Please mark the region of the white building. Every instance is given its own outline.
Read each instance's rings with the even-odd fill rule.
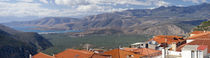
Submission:
[[[181,53],[181,57],[184,58],[207,58],[205,57],[207,54],[207,46],[203,45],[185,45],[182,49]]]
[[[146,44],[148,43],[144,42],[136,42],[138,43],[131,44],[131,48],[146,48]]]

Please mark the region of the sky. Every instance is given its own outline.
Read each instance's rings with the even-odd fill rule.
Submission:
[[[209,3],[210,1],[210,0],[0,0],[0,20],[3,21],[8,21],[2,18],[6,18],[10,17],[19,18],[24,18],[22,17],[29,19],[27,18],[44,17],[81,17],[85,16],[98,14],[100,13],[111,12],[127,10],[132,9],[151,9],[156,8],[162,6],[186,6],[195,5],[203,3]],[[16,19],[10,18],[11,20],[11,21]],[[20,20],[22,19],[17,19]]]

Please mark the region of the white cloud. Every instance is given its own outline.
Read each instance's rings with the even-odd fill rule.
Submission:
[[[19,17],[30,16],[37,16],[41,17],[56,16],[54,17],[59,16],[81,16],[90,15],[97,14],[99,12],[105,12],[105,10],[103,9],[104,8],[97,5],[86,5],[88,6],[82,5],[80,6],[75,9],[52,9],[44,8],[43,9],[42,4],[38,3],[30,3],[22,2],[14,3],[0,2],[0,16],[15,16]],[[108,9],[109,8],[111,9],[111,7],[105,7],[103,7]]]
[[[164,1],[159,1],[154,4],[157,6],[168,6],[170,4]]]
[[[15,1],[22,2],[33,2],[33,0],[17,0]]]
[[[19,1],[15,3],[1,2],[0,3],[0,16],[17,16],[21,17],[28,16],[38,16],[42,17],[53,16],[81,16],[92,15],[100,13],[109,12],[121,11],[129,9],[133,9],[133,7],[129,8],[121,8],[119,7],[117,8],[113,6],[124,5],[129,5],[152,6],[152,5],[156,7],[159,6],[166,6],[170,4],[170,3],[165,2],[161,0],[144,0],[146,1],[138,0],[38,0],[38,2],[42,2],[42,3],[35,3],[35,0],[16,0]],[[41,4],[44,3],[56,3],[58,8],[54,8],[52,9],[47,7],[43,7],[44,5],[45,4]],[[64,6],[68,6],[64,8],[62,8]],[[75,6],[73,7],[68,7],[69,6]],[[60,6],[62,7],[60,8],[59,8]],[[7,0],[3,0],[5,1]]]
[[[5,2],[9,1],[11,0],[0,0],[0,1]]]
[[[184,0],[182,1],[187,2],[200,3],[204,3],[208,1],[206,0]]]
[[[34,0],[0,0],[2,2],[7,2],[11,1],[22,2],[34,2]]]
[[[89,3],[87,1],[89,0],[55,0],[55,3],[59,5],[85,5]]]
[[[153,4],[151,3],[154,3],[160,0],[144,0],[146,1],[138,0],[55,0],[55,3],[58,5],[72,5],[70,6],[75,5],[82,5],[95,4],[99,5],[104,4],[110,4],[115,5],[119,4],[123,5],[127,4],[125,5],[136,5],[149,6]]]
[[[109,3],[112,4],[124,4],[137,5],[141,5],[148,6],[150,4],[146,3],[144,3],[148,1],[144,1],[134,0],[103,0],[101,1],[100,2],[100,3],[109,4]],[[89,0],[92,1],[94,0]],[[99,2],[98,1],[98,3],[99,3]]]
[[[0,16],[51,16],[48,14],[52,14],[58,10],[52,10],[45,8],[41,8],[40,6],[42,5],[38,3],[27,3],[23,2],[13,3],[0,2],[1,7],[0,5],[0,12],[1,10]]]
[[[100,9],[102,7],[95,5],[81,5],[79,6],[78,6],[77,10],[80,11],[90,11],[96,9]]]
[[[47,4],[48,2],[48,0],[40,0],[40,2]]]

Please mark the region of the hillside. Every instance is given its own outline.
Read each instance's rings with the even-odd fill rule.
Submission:
[[[34,54],[38,51],[44,50],[50,47],[52,47],[52,44],[47,40],[40,35],[36,33],[30,32],[23,32],[17,31],[5,26],[1,25],[0,26],[0,52],[1,50],[0,55],[0,57],[3,58],[28,58],[29,54]]]
[[[200,24],[201,22],[206,21],[210,18],[209,14],[210,12],[210,4],[205,3],[203,4],[185,7],[170,6],[168,7],[161,7],[154,9],[140,9],[128,10],[119,12],[109,13],[103,13],[101,14],[88,16],[77,20],[68,18],[69,20],[73,20],[72,21],[54,24],[55,23],[48,23],[51,22],[58,22],[62,21],[61,17],[53,17],[50,19],[44,18],[38,21],[32,21],[19,24],[17,23],[7,23],[4,25],[14,26],[12,25],[17,25],[21,26],[24,25],[37,26],[37,28],[33,28],[33,29],[44,30],[84,30],[84,31],[92,29],[102,29],[100,28],[107,29],[111,29],[109,28],[118,29],[123,32],[125,33],[132,34],[140,34],[159,35],[163,34],[172,35],[183,35],[190,31],[193,27]]]
[[[32,21],[16,22],[7,23],[4,25],[10,26],[14,26],[18,27],[29,26],[38,27],[36,28],[31,28],[29,29],[36,30],[67,30],[72,29],[70,27],[66,27],[67,24],[75,24],[76,21],[77,23],[78,19],[77,18],[73,18],[63,17],[47,17],[45,18],[44,18]]]
[[[210,26],[209,28],[210,24],[210,21],[206,21],[204,22],[203,22],[198,26],[194,28],[193,27],[193,31],[210,31]]]
[[[148,40],[148,38],[151,38],[151,36],[145,35],[130,35],[116,34],[102,35],[94,34],[82,37],[72,37],[67,34],[63,34],[60,33],[56,34],[43,34],[43,35],[46,39],[50,39],[49,40],[54,46],[50,48],[43,51],[43,52],[51,55],[64,51],[64,50],[70,48],[79,49],[83,49],[87,48],[83,46],[86,44],[90,44],[91,45],[90,48],[103,49],[109,49],[118,48],[120,46],[124,47],[128,46],[133,43],[140,42],[142,42]]]

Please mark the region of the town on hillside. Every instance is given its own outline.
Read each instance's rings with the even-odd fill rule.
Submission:
[[[29,55],[30,58],[209,58],[210,56],[210,49],[207,48],[210,48],[210,31],[194,31],[190,33],[188,37],[179,36],[173,35],[157,35],[145,42],[140,42],[132,44],[128,47],[121,47],[114,49],[107,50],[99,49],[89,49],[83,50],[71,49],[67,49],[64,51],[56,54],[50,55],[45,54],[41,52],[37,54],[33,55]]]

